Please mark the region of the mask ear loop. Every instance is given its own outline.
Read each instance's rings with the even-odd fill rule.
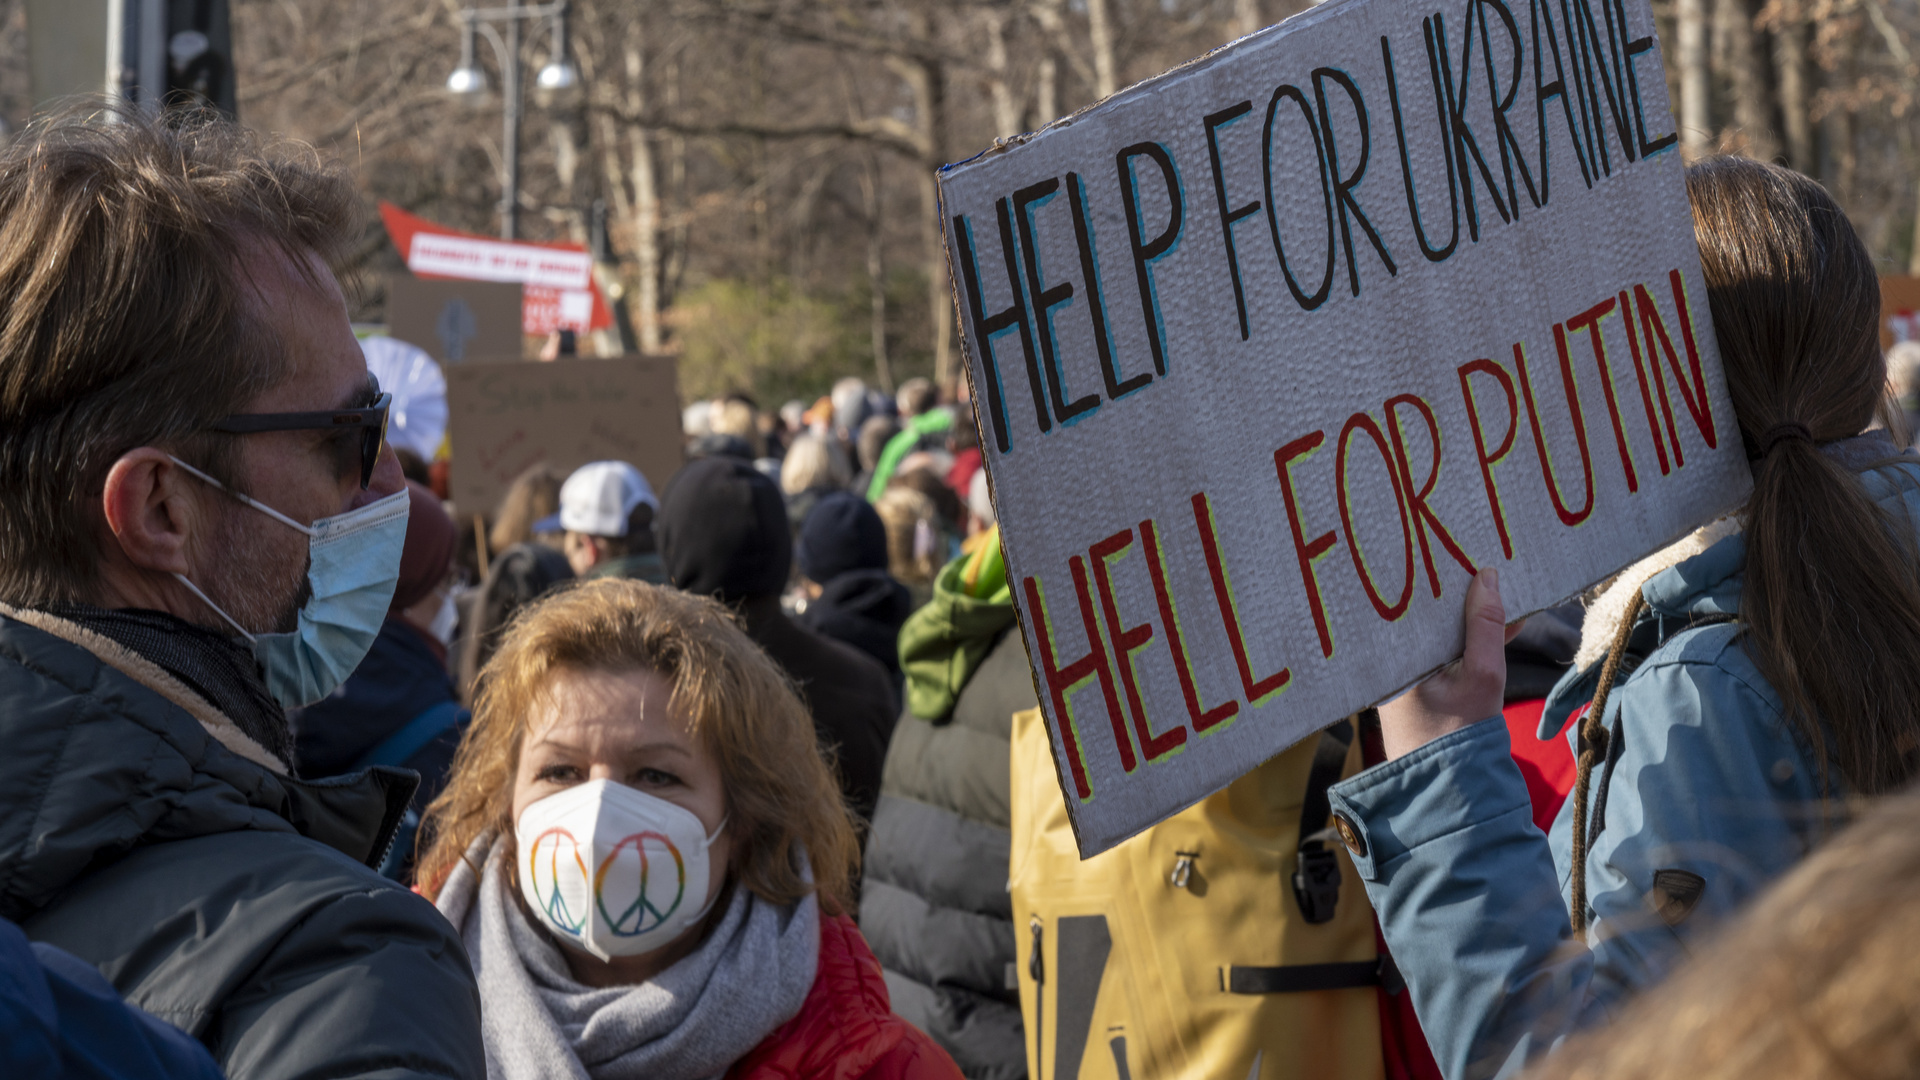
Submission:
[[[301,525],[285,515],[243,494],[233,491],[215,478],[172,455],[168,455],[171,462],[191,475],[302,532],[310,536],[314,533],[310,527]],[[174,577],[238,633],[251,643],[257,643],[257,637],[242,626],[218,605],[203,591],[183,574],[174,572]]]
[[[183,574],[175,573],[173,576],[236,631],[251,643],[257,642],[256,636],[248,631],[209,598],[205,593]]]
[[[282,513],[242,493],[235,491],[211,476],[176,457],[169,455],[169,459],[176,465],[191,475],[245,503],[251,507],[272,517],[310,537],[317,536],[316,531],[310,526],[302,524]]]

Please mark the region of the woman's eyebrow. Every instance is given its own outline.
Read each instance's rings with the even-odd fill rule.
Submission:
[[[692,751],[682,744],[674,742],[660,741],[643,744],[630,748],[628,753],[633,754],[668,752],[689,758],[693,756]]]
[[[621,754],[628,755],[667,752],[690,758],[694,755],[691,750],[682,743],[663,740],[645,743],[622,749]],[[542,736],[534,741],[529,748],[549,747],[565,752],[579,754],[588,753],[582,747],[547,736]]]

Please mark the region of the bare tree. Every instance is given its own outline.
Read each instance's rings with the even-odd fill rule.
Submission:
[[[1677,66],[1680,95],[1680,123],[1682,148],[1689,159],[1706,154],[1712,131],[1710,108],[1710,77],[1709,73],[1706,0],[1675,0],[1678,46]]]

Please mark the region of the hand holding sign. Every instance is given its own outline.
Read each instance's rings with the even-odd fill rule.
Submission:
[[[1506,625],[1500,596],[1498,571],[1490,568],[1478,573],[1468,588],[1463,611],[1465,645],[1460,660],[1445,667],[1398,698],[1379,707],[1383,748],[1388,760],[1402,756],[1450,732],[1501,712],[1506,681],[1505,645],[1521,630],[1524,620]]]

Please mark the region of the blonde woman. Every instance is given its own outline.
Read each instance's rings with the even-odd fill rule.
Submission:
[[[804,433],[795,437],[782,463],[779,480],[782,491],[790,499],[803,493],[845,489],[852,481],[851,466],[838,444],[821,435]]]
[[[938,509],[930,498],[905,484],[895,484],[888,487],[873,505],[886,528],[889,573],[909,589],[916,609],[931,598],[934,579],[950,553]]]
[[[426,814],[431,838],[419,866],[426,893],[460,933],[478,976],[490,1080],[829,1076],[878,1080],[957,1080],[952,1060],[917,1029],[891,1014],[879,967],[846,912],[858,857],[854,830],[804,707],[778,669],[716,602],[630,580],[604,579],[554,594],[519,615],[480,678],[473,725],[455,760],[448,788]]]

